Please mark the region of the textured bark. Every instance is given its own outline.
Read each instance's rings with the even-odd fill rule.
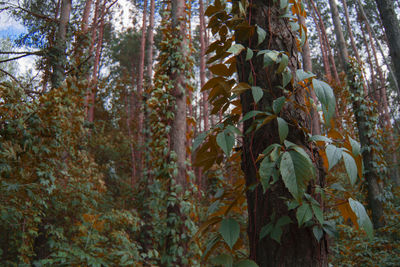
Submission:
[[[345,16],[346,21],[347,29],[350,39],[352,48],[354,53],[357,60],[357,62],[361,63],[361,61],[356,44],[354,38],[353,32],[351,26],[351,22],[350,24],[348,9],[346,1],[348,0],[342,0]]]
[[[97,87],[99,66],[103,40],[104,26],[105,14],[105,10],[106,0],[104,0],[102,7],[100,19],[99,34],[97,43],[96,48],[95,56],[94,60],[92,76],[89,87],[90,89],[89,96],[89,100],[88,121],[93,123],[94,119],[95,102]]]
[[[155,4],[155,0],[150,0],[150,10],[149,25],[147,31],[148,35],[147,42],[147,70],[147,76],[149,85],[150,87],[152,83],[153,69],[153,55],[154,35],[154,24]]]
[[[65,52],[66,48],[66,38],[67,28],[69,21],[72,5],[72,0],[62,0],[60,16],[59,20],[58,31],[56,37],[55,47],[53,48],[52,55],[52,62],[53,72],[51,77],[52,87],[55,88],[59,87],[65,78],[65,70],[66,56]]]
[[[334,30],[336,37],[337,42],[339,49],[339,61],[342,67],[342,69],[345,69],[345,67],[347,60],[349,56],[348,54],[346,42],[344,38],[343,31],[341,26],[341,22],[339,16],[338,8],[337,7],[336,0],[329,0],[330,9],[331,11],[334,28]]]
[[[199,6],[200,28],[200,80],[200,84],[201,88],[204,86],[206,77],[206,73],[205,68],[206,68],[205,59],[205,52],[206,48],[205,37],[205,26],[204,9],[204,5],[202,0],[199,0]],[[204,131],[207,131],[209,129],[208,112],[208,107],[207,94],[205,90],[202,94],[203,113],[204,127]]]
[[[389,50],[392,61],[397,82],[397,88],[399,91],[400,79],[400,22],[397,17],[394,6],[393,0],[376,0],[376,2],[379,12],[385,31],[388,41]]]
[[[186,168],[185,164],[186,156],[186,145],[185,147],[186,139],[186,87],[185,72],[178,70],[173,71],[175,72],[171,72],[171,78],[174,82],[174,88],[172,93],[175,98],[175,103],[174,118],[171,127],[170,137],[171,139],[171,150],[176,153],[176,160],[178,168],[178,173],[176,177],[177,184],[186,185]],[[183,38],[182,42],[178,44],[177,51],[184,54],[188,52],[186,46],[187,45],[185,24],[185,0],[172,0],[171,10],[172,18],[172,27],[174,32],[176,33],[175,38],[181,37]]]
[[[292,221],[296,222],[295,211],[288,209],[284,198],[291,198],[290,194],[280,179],[264,194],[260,184],[253,190],[247,190],[248,214],[249,218],[248,233],[250,245],[250,258],[255,261],[261,267],[290,266],[297,267],[308,266],[327,266],[327,245],[325,235],[319,243],[314,236],[310,227],[299,228],[297,222],[284,226],[280,245],[268,236],[260,240],[260,234],[261,228],[269,223],[273,214],[278,218],[288,215]],[[253,0],[252,5],[249,9],[251,19],[250,23],[262,27],[267,33],[266,40],[258,47],[256,35],[249,41],[243,39],[243,43],[254,49],[268,49],[288,52],[289,58],[289,67],[293,72],[298,68],[297,49],[295,39],[287,20],[280,18],[279,6],[272,0]],[[243,56],[238,58],[238,75],[240,82],[248,82],[249,71],[254,68],[253,77],[254,83],[265,90],[262,98],[255,108],[251,92],[247,91],[240,96],[244,115],[254,109],[264,110],[271,105],[273,100],[282,95],[282,90],[276,87],[281,84],[281,76],[277,74],[275,68],[264,69],[262,58],[258,57],[247,62]],[[280,143],[277,124],[275,121],[264,126],[257,131],[246,135],[243,138],[242,169],[244,173],[247,185],[251,186],[258,183],[257,174],[258,164],[256,160],[260,153],[271,144]],[[315,161],[317,176],[317,183],[323,187],[324,174],[322,170],[320,158],[316,150],[309,150],[304,132],[290,123],[288,140],[302,146],[312,157]],[[291,123],[294,118],[301,127],[311,128],[307,114],[300,109],[296,109],[291,104],[284,108],[280,116]],[[294,96],[297,102],[304,104],[305,89],[299,89]],[[244,122],[244,133],[251,125],[251,119]],[[308,193],[313,194],[311,187]],[[287,90],[294,90],[288,86]]]

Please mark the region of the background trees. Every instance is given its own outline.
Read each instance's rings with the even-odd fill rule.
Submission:
[[[50,1],[1,2],[1,10],[24,25],[27,33],[4,40],[0,53],[0,234],[0,265],[71,266],[324,266],[328,264],[346,266],[398,266],[400,262],[398,163],[398,96],[395,36],[399,24],[396,12],[400,7],[389,1],[233,1],[128,1],[118,0]],[[36,63],[33,73],[22,73],[21,63],[26,57],[35,57]]]

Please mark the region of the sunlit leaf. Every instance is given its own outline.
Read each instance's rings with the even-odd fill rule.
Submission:
[[[235,44],[231,46],[227,51],[229,53],[231,53],[235,55],[235,56],[241,53],[245,48],[243,45],[239,44]]]
[[[260,27],[258,25],[257,27],[257,31],[258,41],[258,45],[259,45],[265,40],[266,36],[266,31]]]
[[[363,205],[359,202],[350,198],[348,200],[351,208],[354,212],[356,214],[358,223],[365,231],[370,239],[372,239],[374,234],[373,231],[373,226],[371,221]]]

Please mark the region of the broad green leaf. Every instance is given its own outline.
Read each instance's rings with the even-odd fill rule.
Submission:
[[[332,237],[339,238],[339,235],[336,229],[336,226],[334,222],[332,221],[324,221],[324,223],[322,227],[325,232],[330,236]]]
[[[275,168],[276,163],[274,162],[270,162],[268,157],[265,157],[262,161],[260,165],[259,172],[260,177],[260,181],[262,185],[264,193],[269,188],[270,184],[270,179],[273,173],[273,171]]]
[[[260,240],[264,238],[265,237],[270,234],[274,227],[273,223],[271,222],[261,228],[260,233]]]
[[[253,86],[251,87],[253,98],[255,103],[257,104],[262,97],[263,96],[263,92],[262,88],[261,88],[257,86]]]
[[[242,83],[237,84],[232,90],[232,92],[238,95],[239,95],[247,90],[251,88],[251,86],[249,84],[241,82]]]
[[[351,184],[353,187],[357,180],[357,167],[356,163],[354,159],[351,155],[346,152],[343,152],[343,160],[345,164],[346,171],[348,175]]]
[[[264,67],[266,67],[274,63],[278,60],[278,57],[280,53],[278,51],[270,50],[263,50],[267,52],[264,52]]]
[[[314,78],[312,81],[314,90],[316,94],[317,97],[324,107],[325,107],[324,112],[327,124],[329,125],[330,120],[333,116],[335,109],[335,97],[332,89],[328,84],[324,82]]]
[[[326,153],[329,165],[329,169],[328,170],[332,169],[339,161],[342,157],[342,149],[330,144],[328,144],[326,148]]]
[[[216,138],[217,143],[227,156],[229,156],[232,149],[234,145],[235,141],[234,137],[230,134],[228,132],[224,131],[219,133]]]
[[[323,141],[321,142],[331,143],[332,141],[331,139],[325,136],[317,135],[312,135],[314,136],[310,137],[309,141],[312,142]]]
[[[240,227],[237,221],[233,219],[229,218],[228,219],[224,219],[221,223],[219,230],[219,232],[228,246],[232,249],[232,248],[237,241],[239,237],[240,231]]]
[[[317,225],[313,227],[313,233],[315,237],[318,242],[320,241],[323,235],[323,231],[320,226]]]
[[[266,31],[260,27],[258,25],[257,27],[257,31],[258,41],[258,45],[259,45],[265,40],[266,36]]]
[[[272,144],[268,146],[262,153],[262,154],[267,155],[271,153],[271,151],[273,151],[275,149],[282,148],[282,145],[278,144]]]
[[[319,205],[312,204],[312,209],[315,216],[320,224],[322,225],[324,221],[323,215],[323,211],[321,209]]]
[[[277,118],[278,126],[278,130],[281,143],[283,143],[286,138],[288,135],[289,130],[287,122],[283,119],[279,117]]]
[[[252,110],[245,114],[240,122],[242,122],[254,117],[257,115],[263,114],[264,115],[268,115],[270,114],[265,112],[254,110]]]
[[[280,9],[284,9],[287,8],[289,3],[288,0],[280,0]]]
[[[296,72],[296,75],[298,79],[298,81],[302,81],[316,76],[316,75],[310,72],[307,72],[302,69],[298,69]]]
[[[253,56],[253,50],[249,48],[247,48],[246,59],[245,58],[246,61],[250,60]]]
[[[356,156],[360,155],[361,148],[359,143],[356,140],[352,139],[349,135],[349,140],[352,147],[352,152],[355,157],[358,157]]]
[[[207,132],[202,132],[204,133],[200,133],[194,140],[193,142],[193,146],[192,148],[194,152],[204,140],[207,136]]]
[[[242,132],[236,127],[232,125],[229,125],[225,128],[233,134],[235,134],[239,136],[242,136]]]
[[[242,260],[234,264],[234,267],[258,267],[258,266],[254,261],[246,259],[247,260]]]
[[[282,73],[288,65],[288,57],[287,55],[283,53],[281,57],[281,58],[277,71],[277,73]]]
[[[373,226],[371,221],[363,205],[359,202],[350,198],[348,199],[351,208],[356,215],[358,224],[364,229],[370,239],[371,241],[374,235],[373,230]]]
[[[231,53],[235,55],[235,56],[241,53],[241,51],[242,51],[246,48],[243,45],[239,44],[235,44],[231,46],[227,51],[229,53]]]
[[[281,216],[283,217],[279,218],[276,224],[276,226],[277,226],[281,227],[286,225],[293,222],[292,221],[288,216]]]
[[[272,105],[274,113],[277,114],[279,114],[282,108],[286,101],[286,98],[283,96],[280,97],[274,100]]]
[[[299,190],[299,192],[303,192],[306,186],[306,182],[314,178],[315,174],[315,170],[311,160],[305,152],[300,152],[303,150],[299,147],[295,147],[295,149],[289,151],[290,154],[294,165],[296,178]]]
[[[212,259],[211,260],[211,261],[213,264],[222,265],[225,267],[232,267],[233,265],[233,257],[230,255],[224,254],[222,254],[217,256]]]
[[[295,172],[294,165],[292,158],[289,152],[284,152],[281,159],[280,166],[280,170],[283,182],[288,190],[294,197],[296,199],[300,199],[301,197],[300,195]]]
[[[298,208],[296,212],[296,216],[298,223],[299,227],[303,225],[306,222],[312,219],[312,211],[310,205],[307,203],[303,202],[303,204],[299,207]]]

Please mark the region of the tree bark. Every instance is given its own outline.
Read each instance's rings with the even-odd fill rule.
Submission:
[[[155,4],[155,0],[150,0],[150,10],[149,25],[147,31],[148,35],[147,42],[147,76],[149,85],[150,87],[152,83],[153,69],[153,55],[154,35],[154,22]]]
[[[296,222],[295,211],[288,209],[284,198],[292,198],[281,179],[264,192],[260,184],[253,190],[247,190],[248,214],[249,218],[248,231],[250,246],[250,258],[256,262],[260,267],[291,266],[301,267],[320,266],[327,266],[327,244],[324,236],[319,243],[315,238],[310,227],[298,227],[297,223],[292,223],[284,227],[280,244],[275,241],[268,236],[260,240],[260,230],[269,223],[273,214],[278,218],[285,216],[289,216],[293,222]],[[244,39],[243,44],[253,49],[265,49],[283,51],[289,55],[289,67],[293,73],[298,67],[298,52],[294,35],[286,19],[281,18],[279,7],[274,0],[254,0],[248,9],[251,26],[256,24],[267,32],[266,38],[262,44],[257,47],[257,39],[254,35],[250,41]],[[283,94],[282,90],[277,88],[281,83],[281,77],[274,68],[264,69],[263,61],[260,57],[247,61],[242,57],[238,57],[238,73],[239,81],[249,83],[248,77],[251,68],[254,84],[264,89],[264,95],[255,107],[251,92],[247,91],[240,95],[244,115],[254,109],[264,110],[271,105],[273,100]],[[280,143],[277,122],[271,122],[258,130],[243,137],[242,167],[248,187],[258,183],[257,174],[258,164],[255,159],[262,153],[265,148],[274,143]],[[323,186],[324,174],[322,170],[320,158],[316,150],[308,150],[307,138],[302,130],[290,124],[288,140],[302,146],[309,154],[313,154],[314,163],[316,167],[318,184]],[[288,121],[292,121],[294,116],[300,127],[311,128],[308,118],[304,111],[290,106],[282,112],[281,117]],[[305,90],[300,88],[293,96],[300,105],[304,104]],[[243,133],[251,126],[252,120],[246,120],[244,124]],[[288,85],[287,90],[295,90]]]
[[[334,31],[336,36],[337,43],[339,48],[339,61],[344,71],[347,60],[349,56],[348,54],[346,42],[344,38],[343,31],[341,26],[341,22],[339,16],[338,8],[337,7],[336,0],[329,0],[330,8],[334,27]]]
[[[172,94],[175,98],[174,118],[171,127],[170,138],[171,136],[171,150],[175,152],[176,156],[176,161],[178,168],[178,173],[176,177],[177,183],[186,186],[186,168],[185,164],[186,158],[186,145],[185,147],[186,139],[186,84],[185,73],[178,69],[171,72],[171,78],[174,82],[174,88]],[[172,20],[172,28],[175,34],[174,38],[182,37],[183,39],[178,45],[177,50],[184,55],[187,53],[187,46],[185,20],[185,0],[172,0],[171,8]]]
[[[206,78],[206,70],[205,58],[206,60],[205,53],[206,48],[205,39],[205,26],[204,9],[204,5],[202,0],[199,0],[199,6],[200,28],[199,32],[200,36],[200,85],[202,89],[204,85]],[[208,107],[207,94],[205,90],[202,94],[203,114],[204,127],[204,131],[207,131],[209,128],[208,111]]]
[[[379,12],[385,31],[388,41],[389,51],[392,61],[397,82],[397,88],[399,91],[400,79],[400,22],[397,17],[397,15],[395,11],[394,4],[392,0],[376,0],[376,2]],[[400,91],[397,92],[400,94]]]
[[[62,0],[60,16],[58,30],[56,37],[56,42],[52,52],[52,62],[53,72],[51,77],[52,87],[55,88],[59,87],[65,78],[65,72],[66,56],[65,52],[66,48],[66,38],[67,28],[69,21],[72,5],[72,0]]]

